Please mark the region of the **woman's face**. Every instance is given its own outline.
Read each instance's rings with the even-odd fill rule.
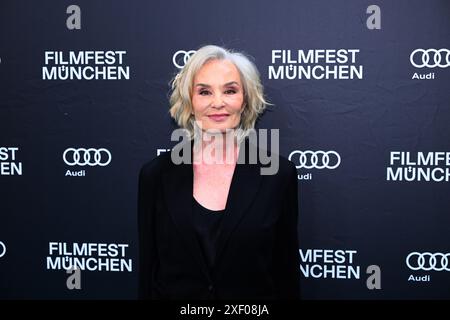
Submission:
[[[218,129],[223,132],[227,129],[236,128],[239,124],[244,102],[244,94],[239,72],[234,64],[227,60],[221,60],[213,59],[204,64],[196,74],[194,78],[192,97],[193,112],[197,123],[201,121],[201,127],[203,130],[214,129]]]

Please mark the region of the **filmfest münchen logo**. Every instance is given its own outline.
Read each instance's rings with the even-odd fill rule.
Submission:
[[[17,160],[17,155],[20,147],[0,147],[0,176],[7,176],[22,175],[23,171],[22,162]]]
[[[313,249],[299,249],[300,259],[300,268],[301,274],[304,278],[325,279],[362,280],[361,267],[357,262],[357,250],[343,249],[327,249],[315,248]],[[365,270],[367,275],[366,281],[366,285],[369,290],[376,289],[381,289],[381,269],[377,264],[367,266]]]
[[[75,269],[83,271],[91,271],[124,272],[132,272],[132,259],[127,257],[128,244],[118,243],[105,243],[53,242],[49,242],[48,255],[46,258],[46,268],[49,270],[71,270]]]
[[[302,275],[306,278],[321,278],[344,279],[360,279],[360,266],[355,264],[355,259],[357,252],[356,250],[343,250],[321,249],[305,249],[307,250],[300,249],[299,252],[301,261],[300,268]]]
[[[359,63],[359,59],[360,49],[347,49],[341,48],[339,49],[300,49],[296,50],[286,49],[273,49],[271,52],[271,64],[268,65],[268,79],[271,80],[318,80],[337,79],[342,80],[363,79],[363,65]]]
[[[411,79],[428,80],[433,80],[436,78],[435,69],[444,69],[450,67],[450,50],[445,48],[438,49],[432,48],[425,49],[419,48],[412,51],[410,55],[410,62],[412,66],[422,71],[418,72],[414,72]]]
[[[86,176],[86,171],[85,167],[103,167],[107,166],[111,163],[112,159],[112,154],[108,149],[104,148],[67,148],[63,153],[62,157],[64,162],[67,166],[74,167],[81,167],[81,170],[74,170],[70,169],[66,170],[65,176],[80,177]]]
[[[420,152],[398,151],[390,151],[389,164],[386,173],[386,180],[396,182],[422,182],[426,183],[441,182],[450,182],[450,152]]]
[[[294,163],[297,169],[302,169],[302,171],[316,169],[320,170],[324,169],[331,170],[338,168],[341,162],[341,158],[338,152],[331,150],[327,151],[319,150],[314,151],[310,150],[300,151],[302,150],[294,150],[289,154],[288,159]],[[311,172],[303,172],[302,174],[298,174],[298,180],[312,180],[313,176]]]
[[[44,65],[42,68],[42,80],[130,80],[130,67],[124,64],[127,52],[125,50],[93,51],[44,51]]]

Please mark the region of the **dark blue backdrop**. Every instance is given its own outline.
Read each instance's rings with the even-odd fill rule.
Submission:
[[[300,219],[299,224],[302,281],[301,286],[303,299],[389,299],[450,298],[450,214],[449,210],[450,150],[450,1],[356,1],[89,1],[76,1],[80,11],[81,29],[68,29],[66,22],[73,14],[71,1],[3,1],[0,7],[0,149],[1,220],[0,225],[0,298],[62,299],[137,298],[137,228],[136,221],[137,177],[141,165],[157,155],[159,149],[171,149],[170,134],[175,127],[168,114],[168,82],[178,69],[174,63],[183,64],[184,53],[206,44],[216,44],[242,51],[252,56],[260,71],[268,100],[273,103],[257,124],[257,128],[280,128],[281,153],[286,156],[305,153],[304,163],[297,157],[290,158],[298,167]],[[344,75],[330,79],[270,77],[270,68],[285,70],[296,67],[356,69],[363,73],[348,80]],[[59,52],[65,57],[87,51],[121,51],[122,61],[115,59],[110,66],[101,61],[70,65],[46,64],[46,53]],[[337,59],[286,63],[272,57],[280,50],[290,50],[293,59],[299,52],[317,54],[342,49],[349,58],[349,50],[355,50],[355,59],[340,63]],[[70,66],[89,71],[106,66],[112,71],[129,70],[129,77],[92,80],[62,79]],[[67,289],[64,265],[76,257],[89,265],[81,273],[81,290]],[[76,166],[67,164],[75,161],[73,153],[63,154],[69,149],[91,148],[92,165],[83,165],[83,155]],[[370,30],[365,23],[372,14],[365,11],[373,3],[380,8],[381,29]],[[366,267],[379,266],[380,289],[368,289]],[[335,168],[320,168],[326,157],[321,151],[331,156],[329,166],[339,163]],[[54,68],[58,79],[47,79],[42,75]],[[96,251],[74,251],[74,246],[87,250],[90,244]],[[430,175],[429,179],[419,179],[419,172]],[[99,153],[95,160],[95,151],[103,148],[110,152]],[[50,250],[65,245],[66,251]]]

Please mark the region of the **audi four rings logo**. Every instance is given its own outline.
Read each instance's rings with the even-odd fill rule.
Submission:
[[[110,151],[104,148],[97,149],[91,148],[86,149],[82,148],[74,149],[76,148],[69,148],[64,151],[63,156],[64,161],[67,165],[72,166],[78,165],[79,166],[106,166],[111,162],[112,158]]]
[[[0,258],[4,256],[6,252],[6,248],[5,244],[1,241],[0,242]]]
[[[417,252],[413,252],[408,255],[406,259],[406,263],[409,268],[413,270],[421,270],[428,271],[432,270],[437,271],[450,271],[450,253],[433,253],[427,252],[421,253]]]
[[[174,54],[172,59],[173,63],[177,68],[182,69],[186,64],[189,59],[189,58],[197,51],[193,50],[188,51],[180,50]]]
[[[410,56],[410,61],[413,66],[418,68],[422,68],[426,67],[431,68],[439,67],[441,68],[445,68],[450,66],[450,50],[444,48],[442,49],[417,49],[412,52]]]
[[[341,160],[340,155],[335,151],[312,151],[308,150],[304,151],[294,150],[296,151],[291,152],[288,158],[295,164],[297,169],[303,168],[308,169],[333,169],[337,168],[340,164]]]

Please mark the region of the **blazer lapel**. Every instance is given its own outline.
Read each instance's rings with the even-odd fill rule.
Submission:
[[[192,210],[193,196],[193,167],[192,163],[178,165],[172,164],[167,172],[163,174],[162,179],[164,195],[168,210],[174,221],[184,241],[205,275],[211,280],[207,265],[196,237],[192,222],[193,214]],[[241,143],[239,155],[245,150],[245,162],[236,164],[232,179],[228,196],[225,215],[222,220],[221,231],[219,235],[217,246],[216,262],[218,262],[233,231],[245,214],[255,197],[261,181],[260,168],[259,164],[248,164],[249,141],[246,137]],[[191,142],[191,158],[192,160],[193,139]]]
[[[261,182],[260,167],[259,163],[257,164],[250,164],[248,159],[249,147],[249,142],[247,138],[241,143],[245,144],[245,148],[243,148],[242,144],[239,152],[240,156],[245,149],[245,163],[237,163],[233,175],[228,196],[225,215],[223,218],[217,245],[216,264],[218,263],[234,230],[245,215],[253,201],[254,201]]]
[[[178,165],[172,163],[169,170],[163,174],[162,179],[164,195],[168,210],[182,238],[182,241],[186,244],[194,259],[198,264],[204,274],[210,281],[210,277],[205,259],[203,257],[201,249],[196,237],[192,222],[193,214],[192,208],[193,200],[193,167],[192,160],[190,164],[183,163]],[[191,141],[191,151],[193,144]]]

